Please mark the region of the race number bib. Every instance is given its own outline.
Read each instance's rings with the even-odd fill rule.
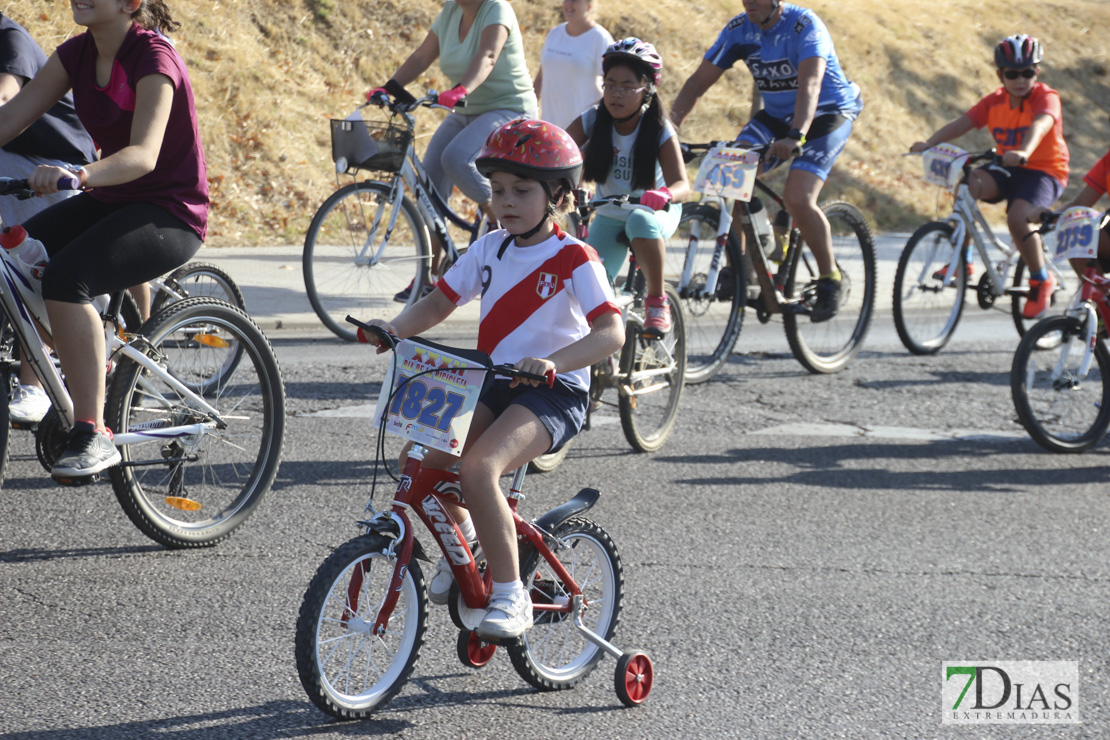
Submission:
[[[1093,259],[1097,254],[1098,241],[1102,216],[1101,212],[1091,208],[1077,206],[1068,209],[1062,214],[1055,229],[1056,243],[1052,256],[1053,263],[1073,259]]]
[[[924,172],[924,178],[928,183],[954,190],[958,184],[962,174],[963,166],[970,155],[966,151],[946,142],[926,150],[922,153]]]
[[[694,191],[742,201],[750,201],[759,164],[759,154],[746,149],[735,147],[715,147],[710,149],[702,161],[695,179]]]
[[[486,367],[471,358],[453,354],[446,348],[416,339],[406,339],[397,344],[392,363],[384,381],[374,415],[377,424],[381,424],[384,414],[384,430],[419,444],[460,456],[487,373]]]

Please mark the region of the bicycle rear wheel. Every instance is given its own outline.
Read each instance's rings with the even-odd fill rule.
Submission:
[[[619,622],[623,589],[623,569],[616,547],[607,533],[594,523],[582,518],[572,518],[553,530],[554,540],[568,545],[554,551],[555,556],[581,589],[584,597],[583,625],[607,641],[611,640]],[[574,614],[549,611],[535,611],[534,626],[518,640],[508,644],[507,649],[514,668],[525,681],[540,690],[561,690],[576,686],[593,671],[603,654],[601,648],[586,639],[574,625]],[[528,544],[522,547],[520,555],[522,581],[530,591],[534,604],[571,604],[570,589],[537,551]]]
[[[401,689],[411,673],[424,641],[427,621],[427,600],[424,577],[416,559],[409,562],[387,629],[377,635],[370,631],[390,587],[394,568],[394,561],[385,555],[392,542],[380,534],[369,534],[353,539],[336,549],[319,567],[304,596],[296,624],[295,651],[298,676],[310,700],[325,713],[341,719],[361,718],[386,705]]]
[[[305,238],[302,262],[306,291],[313,309],[327,328],[346,341],[356,341],[356,330],[344,320],[348,314],[362,319],[391,316],[401,307],[393,299],[409,288],[408,305],[419,299],[428,278],[430,253],[427,233],[418,210],[407,196],[402,196],[396,215],[392,207],[390,186],[380,182],[369,181],[349,184],[332,194],[315,214]],[[390,221],[395,215],[397,220],[390,231]]]
[[[571,438],[558,452],[546,453],[535,458],[528,463],[528,473],[544,473],[553,471],[561,464],[566,457],[573,441]]]
[[[1015,354],[1011,372],[1011,389],[1014,403],[1020,422],[1036,442],[1052,452],[1082,452],[1096,445],[1105,435],[1110,425],[1110,353],[1101,339],[1096,343],[1093,360],[1086,375],[1081,378],[1079,370],[1086,348],[1082,338],[1083,323],[1073,316],[1056,316],[1039,322],[1024,335]],[[1038,350],[1046,342],[1055,348],[1051,350]]]
[[[952,244],[953,228],[950,223],[938,221],[926,224],[917,229],[908,241],[900,258],[896,272],[893,295],[893,316],[898,335],[904,345],[910,352],[920,355],[934,354],[946,345],[952,336],[961,318],[968,279],[966,259],[958,259],[956,274],[949,277],[946,272],[957,248]]]
[[[843,279],[840,310],[832,319],[819,323],[811,323],[808,311],[783,313],[785,330],[793,354],[804,367],[815,373],[831,373],[841,371],[860,350],[869,329],[874,307],[876,275],[876,254],[871,228],[861,212],[853,205],[838,201],[825,204],[822,209],[831,226],[833,257]],[[801,298],[803,307],[812,309],[816,296],[816,283],[819,276],[815,260],[800,242],[792,252],[785,292],[786,298]]]
[[[111,382],[106,414],[109,426],[118,432],[149,432],[151,441],[121,446],[122,463],[109,471],[113,489],[127,515],[144,534],[169,548],[208,547],[227,537],[254,512],[275,479],[281,456],[285,424],[285,394],[275,355],[264,334],[244,313],[221,301],[197,298],[172,304],[148,322],[142,334],[150,344],[149,355],[219,412],[224,427],[213,425],[209,415],[180,390],[126,357],[121,358]],[[204,424],[204,430],[192,435],[167,438],[158,435],[158,429],[187,424]],[[230,378],[222,376],[228,353],[241,351],[244,357]],[[212,377],[224,377],[217,385],[211,382]]]
[[[153,301],[151,311],[152,316],[170,304],[186,298],[199,297],[220,299],[247,313],[244,296],[232,277],[222,268],[214,264],[203,262],[190,262],[177,269],[164,279],[165,290],[159,290]]]
[[[687,361],[684,378],[687,384],[696,384],[711,379],[727,361],[740,335],[746,298],[747,275],[738,243],[730,233],[720,259],[717,284],[712,296],[706,292],[706,284],[717,245],[716,237],[720,221],[720,211],[713,206],[702,204],[685,204],[678,229],[666,244],[665,277],[676,289],[686,318]]]
[[[619,411],[624,435],[634,449],[640,452],[654,452],[662,446],[673,429],[684,384],[686,357],[686,339],[684,314],[673,286],[667,285],[665,289],[672,307],[672,330],[661,339],[645,339],[642,334],[642,325],[637,318],[631,316],[626,325],[626,341],[620,357],[621,384],[619,398]]]

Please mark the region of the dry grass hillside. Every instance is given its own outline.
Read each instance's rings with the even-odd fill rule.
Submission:
[[[327,119],[348,114],[371,83],[380,85],[422,38],[442,3],[436,0],[168,0],[183,29],[174,37],[194,81],[214,200],[211,245],[299,243],[314,209],[336,185],[331,166]],[[864,91],[866,108],[825,192],[857,202],[881,228],[906,227],[934,214],[944,200],[919,180],[919,160],[899,156],[906,148],[998,86],[991,65],[991,48],[1002,36],[1023,31],[1037,35],[1047,48],[1042,80],[1061,92],[1073,167],[1072,188],[1110,144],[1110,49],[1099,37],[1110,25],[1110,3],[1105,0],[1053,0],[1023,5],[984,0],[807,0],[832,30],[843,67]],[[598,19],[617,37],[637,35],[657,43],[667,63],[662,98],[669,102],[724,23],[743,8],[740,0],[597,0]],[[732,70],[702,101],[683,129],[683,137],[694,140],[728,137],[750,115],[750,78],[743,68]],[[48,52],[76,30],[65,0],[0,0],[2,12],[26,26]],[[519,0],[514,5],[524,33],[534,75],[544,33],[561,19],[560,2]],[[448,84],[433,66],[422,84],[439,89]],[[969,135],[965,147],[986,147],[990,140],[982,132]],[[422,134],[428,136],[442,114],[425,116]]]

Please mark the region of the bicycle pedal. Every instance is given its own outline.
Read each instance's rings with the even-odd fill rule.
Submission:
[[[81,487],[99,482],[102,478],[102,473],[98,473],[88,476],[67,476],[51,477],[55,482],[61,485],[71,487]]]

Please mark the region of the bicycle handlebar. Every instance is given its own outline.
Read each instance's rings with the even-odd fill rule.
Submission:
[[[679,143],[684,162],[689,164],[704,153],[715,147],[736,147],[756,152],[762,155],[770,148],[771,144],[757,145],[752,145],[746,142],[732,141],[713,141],[705,143]],[[802,146],[797,146],[791,152],[792,157],[799,156],[802,152]]]
[[[24,179],[14,178],[0,177],[0,196],[14,196],[21,200],[27,199],[36,195],[36,192],[29,187],[28,180]],[[80,186],[79,182],[76,178],[70,177],[62,177],[57,183],[58,190],[79,190]]]
[[[357,337],[359,342],[373,344],[369,335],[376,337],[381,344],[387,344],[391,349],[395,349],[400,340],[395,336],[378,326],[365,323],[347,315],[346,321],[358,327]],[[534,373],[518,370],[512,364],[502,364],[486,368],[491,372],[506,377],[543,382],[550,388],[554,387],[555,375],[554,369],[542,375]]]
[[[422,98],[415,98],[409,95],[409,100],[401,99],[395,96],[391,98],[387,92],[378,92],[370,96],[360,107],[371,105],[379,107],[388,107],[393,113],[408,113],[420,107],[436,108],[451,111],[457,108],[466,108],[467,102],[465,98],[461,99],[453,109],[439,104],[438,99],[440,93],[434,90],[429,90]]]

